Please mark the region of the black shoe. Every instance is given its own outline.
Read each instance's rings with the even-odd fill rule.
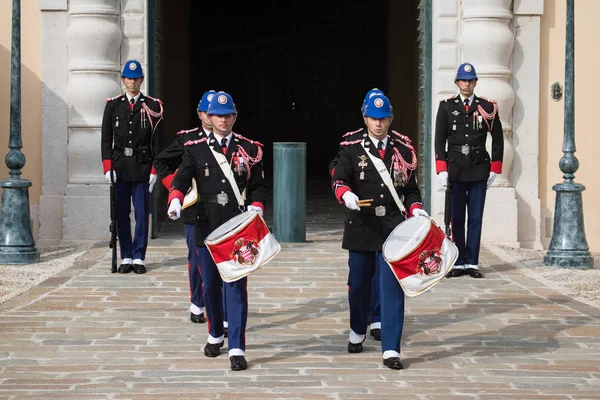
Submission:
[[[465,274],[466,273],[464,269],[451,269],[451,271],[445,276],[448,278],[459,277]]]
[[[363,351],[363,347],[362,343],[359,343],[355,344],[350,342],[348,344],[348,352],[351,353],[360,353]]]
[[[228,327],[224,327],[224,338],[228,338]]]
[[[191,312],[190,317],[191,322],[196,323],[205,323],[206,321],[206,319],[203,313],[197,315],[192,313]]]
[[[383,359],[383,365],[388,367],[388,368],[396,370],[399,370],[404,369],[399,357],[389,357],[391,358]]]
[[[210,357],[212,358],[216,357],[220,355],[220,348],[224,346],[224,342],[217,344],[206,343],[204,350],[204,354],[206,357]]]
[[[483,274],[477,269],[473,268],[468,268],[465,270],[468,275],[473,278],[483,278]]]
[[[231,356],[230,358],[230,362],[231,370],[235,371],[246,370],[247,368],[247,362],[244,356]]]
[[[118,272],[123,274],[131,272],[133,269],[133,265],[131,264],[121,264],[118,268]]]
[[[147,272],[146,268],[144,265],[140,264],[134,264],[133,267],[134,273],[137,274],[143,274]]]
[[[381,329],[377,328],[375,328],[370,330],[370,335],[373,336],[374,340],[379,341],[381,341]]]

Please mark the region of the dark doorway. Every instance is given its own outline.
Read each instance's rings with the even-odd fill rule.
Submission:
[[[403,1],[375,0],[352,2],[337,0],[326,1],[306,0],[247,2],[236,4],[195,0],[157,1],[156,22],[158,26],[157,73],[157,94],[165,103],[165,144],[170,143],[178,130],[199,126],[195,108],[202,94],[209,89],[226,91],[232,95],[240,114],[233,131],[265,144],[265,177],[272,179],[272,151],[274,142],[307,142],[307,177],[327,181],[329,163],[336,153],[344,133],[364,126],[360,112],[362,101],[367,91],[375,87],[384,90],[393,103],[395,114],[392,128],[411,137],[416,148],[418,143],[419,99],[418,0]]]
[[[195,98],[200,98],[203,92],[210,89],[225,90],[232,95],[240,113],[234,131],[265,143],[268,154],[273,142],[294,141],[307,143],[307,176],[324,176],[327,172],[327,165],[337,150],[341,135],[346,131],[358,129],[362,125],[360,108],[363,96],[371,87],[387,88],[387,0],[372,0],[359,5],[345,1],[292,0],[284,2],[271,0],[262,2],[244,2],[235,7],[223,2],[194,1],[191,8],[192,30],[198,33],[192,46],[191,61],[194,66],[191,85]],[[265,157],[266,174],[272,172],[271,157]]]

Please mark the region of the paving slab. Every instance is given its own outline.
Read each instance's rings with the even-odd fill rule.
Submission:
[[[306,243],[283,243],[280,255],[249,277],[249,311],[246,354],[250,369],[239,372],[230,371],[226,352],[218,358],[206,358],[202,351],[208,334],[206,324],[194,324],[189,321],[186,251],[182,225],[171,224],[162,236],[150,241],[146,275],[110,274],[110,252],[105,243],[90,246],[75,256],[73,268],[57,269],[57,274],[0,305],[0,399],[314,399],[319,400],[391,398],[414,399],[600,399],[600,309],[589,302],[579,301],[527,275],[535,260],[532,252],[524,263],[515,250],[485,245],[481,256],[484,279],[461,278],[445,279],[424,295],[406,299],[406,318],[402,346],[403,371],[394,371],[382,366],[380,344],[368,336],[362,354],[348,354],[347,253],[341,249],[343,206],[335,203],[326,188],[310,195]]]

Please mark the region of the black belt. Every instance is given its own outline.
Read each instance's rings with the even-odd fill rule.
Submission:
[[[459,152],[465,155],[469,155],[472,151],[482,148],[484,146],[473,146],[465,144],[466,145],[448,145],[448,150],[450,151],[454,151]]]
[[[224,206],[230,202],[236,197],[232,194],[223,193],[219,194],[199,194],[199,200],[201,203],[205,203],[218,204]]]
[[[137,148],[133,148],[123,147],[115,145],[115,147],[122,151],[125,156],[131,156],[136,155],[139,149]]]
[[[375,206],[375,205],[368,207],[361,207],[358,213],[368,215],[383,216],[391,214],[399,211],[398,207],[394,203],[393,205],[383,205]]]

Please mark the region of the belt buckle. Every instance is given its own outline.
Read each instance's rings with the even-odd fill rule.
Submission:
[[[461,153],[465,155],[469,155],[470,153],[470,146],[465,144],[461,146]]]
[[[218,204],[223,206],[227,204],[228,204],[229,200],[228,195],[227,193],[221,193],[217,194],[217,202]]]
[[[124,155],[128,157],[133,155],[133,150],[134,149],[125,147],[124,150]]]
[[[386,207],[382,205],[375,207],[375,215],[381,217],[386,215]]]

